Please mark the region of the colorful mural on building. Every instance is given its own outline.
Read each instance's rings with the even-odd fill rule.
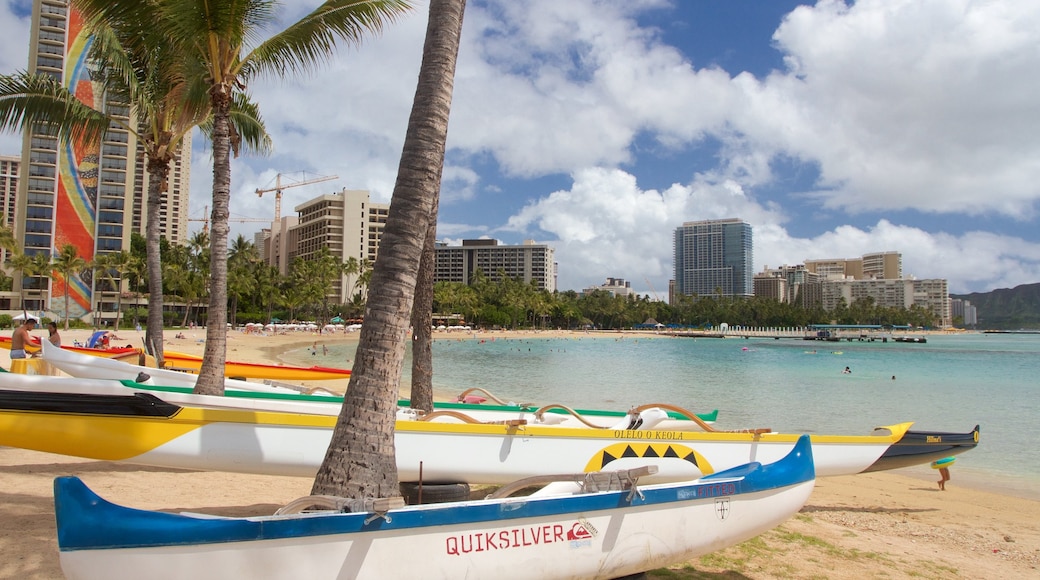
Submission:
[[[93,260],[95,248],[96,201],[98,188],[100,143],[96,142],[71,141],[60,148],[58,157],[59,177],[57,185],[55,211],[55,228],[53,240],[52,255],[57,255],[66,244],[74,245],[80,257],[87,261]],[[91,77],[91,70],[86,58],[91,44],[91,38],[84,33],[82,16],[70,6],[68,16],[64,77],[64,84],[83,102],[100,111],[103,106],[101,90]],[[66,280],[58,272],[54,273],[49,309],[71,318],[82,317],[92,310],[92,271],[86,270]],[[67,293],[70,312],[64,313]]]

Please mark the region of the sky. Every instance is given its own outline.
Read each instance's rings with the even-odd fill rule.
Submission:
[[[510,245],[532,240],[555,248],[559,290],[579,290],[604,283],[607,277],[627,279],[638,293],[665,298],[673,270],[672,234],[683,222],[737,217],[753,225],[754,271],[812,259],[855,258],[873,252],[900,251],[905,276],[948,279],[950,293],[982,292],[1040,281],[1040,3],[1011,0],[882,0],[798,2],[791,0],[468,0],[457,68],[437,237],[452,244],[485,236]],[[419,0],[414,12],[357,47],[344,46],[332,62],[305,78],[253,80],[247,88],[259,105],[275,146],[271,156],[242,156],[232,164],[232,219],[274,216],[274,194],[255,195],[256,188],[272,188],[279,172],[284,184],[333,175],[338,179],[283,189],[282,216],[313,197],[345,189],[368,189],[376,202],[390,201],[421,58],[428,4]],[[26,69],[30,0],[2,0],[0,7],[0,73]],[[196,135],[191,171],[191,218],[202,220],[211,190],[212,158],[206,140]],[[281,5],[284,22],[294,21],[319,4],[316,0],[288,0]],[[0,133],[0,154],[19,154],[20,138]],[[231,234],[250,236],[264,224],[234,221]]]

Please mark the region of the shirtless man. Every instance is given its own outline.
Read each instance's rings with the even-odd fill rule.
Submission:
[[[36,320],[33,318],[26,318],[21,326],[15,329],[12,338],[10,357],[12,359],[22,359],[26,358],[25,345],[32,340],[29,332],[35,328]]]

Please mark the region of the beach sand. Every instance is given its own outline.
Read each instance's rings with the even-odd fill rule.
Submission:
[[[955,466],[945,492],[938,491],[936,473],[924,466],[897,471],[821,479],[802,512],[779,528],[732,548],[649,574],[649,578],[717,578],[724,579],[819,578],[849,579],[856,578],[1040,578],[1040,501],[979,488],[980,482],[960,482]],[[137,508],[244,516],[273,513],[277,508],[310,492],[311,479],[187,471],[94,461],[9,448],[0,450],[0,578],[61,578],[54,524],[52,483],[55,476],[76,475],[107,500]],[[247,362],[278,362],[278,354],[324,342],[357,340],[357,334],[252,336],[234,332],[229,335],[228,359]],[[185,331],[186,339],[170,339],[176,332],[166,332],[169,350],[202,354],[204,330]],[[534,336],[549,338],[558,333],[513,333],[481,334],[478,338]],[[123,330],[115,344],[142,344],[137,332]],[[66,344],[85,339],[89,331],[62,332]],[[473,334],[437,334],[438,339],[472,338]],[[8,350],[0,350],[0,367],[9,368]],[[327,385],[328,381],[314,381],[309,386]],[[327,366],[344,366],[317,360]]]

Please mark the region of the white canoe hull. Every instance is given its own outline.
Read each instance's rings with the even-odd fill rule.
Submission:
[[[68,482],[56,481],[56,507],[61,564],[67,578],[81,580],[135,578],[179,578],[350,579],[445,578],[572,579],[615,578],[691,559],[742,542],[784,522],[805,504],[813,488],[811,460],[807,472],[788,458],[775,486],[753,478],[764,466],[744,466],[742,473],[724,474],[698,482],[639,487],[639,493],[624,491],[552,497],[524,497],[407,507],[388,512],[389,521],[367,514],[319,513],[246,519],[202,517],[145,512],[112,506],[90,494],[74,500]]]
[[[148,375],[149,379],[140,382],[144,384],[194,388],[198,375],[184,372],[133,365],[122,361],[86,355],[54,347],[48,344],[43,346],[42,358],[49,364],[74,377],[107,380],[124,380],[137,381],[141,373]],[[300,393],[292,389],[227,378],[225,382],[225,388],[235,390],[258,392]]]
[[[225,408],[218,406],[225,397],[192,396],[192,405],[143,395],[0,390],[0,445],[96,459],[175,468],[312,477],[323,460],[337,417],[255,409]],[[644,464],[651,457],[660,469],[654,481],[686,481],[752,461],[771,462],[783,457],[799,439],[797,434],[582,429],[520,425],[456,424],[398,420],[395,432],[398,467],[402,481],[418,480],[421,472],[425,481],[500,484],[537,474],[624,469]],[[856,474],[870,467],[908,430],[910,423],[891,426],[869,436],[812,436],[818,476]]]

